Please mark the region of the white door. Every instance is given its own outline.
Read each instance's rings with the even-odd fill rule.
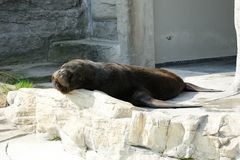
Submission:
[[[236,42],[234,24],[234,0],[154,0],[154,16],[155,38],[156,64],[166,62],[190,60],[226,56],[231,56],[236,54]]]

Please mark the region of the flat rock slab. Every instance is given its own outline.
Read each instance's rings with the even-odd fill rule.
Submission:
[[[83,159],[78,156],[74,155],[76,156],[70,154],[65,151],[64,150],[61,144],[61,141],[47,141],[40,138],[33,134],[34,135],[28,135],[20,138],[14,139],[4,143],[0,143],[0,154],[1,160],[51,160],[55,159],[60,160],[81,160]]]

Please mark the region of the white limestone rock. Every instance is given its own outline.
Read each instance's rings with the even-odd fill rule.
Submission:
[[[65,95],[54,89],[19,89],[21,90],[9,93],[9,100],[11,106],[4,109],[5,117],[20,129],[42,133],[49,139],[59,136],[66,151],[79,156],[87,160],[99,159],[100,160],[146,160],[150,159],[155,160],[167,160],[172,158],[181,159],[192,158],[196,160],[238,159],[240,155],[239,139],[240,135],[240,119],[239,112],[233,112],[209,111],[202,109],[161,109],[155,110],[138,108],[129,103],[118,100],[98,91],[77,90]]]
[[[35,94],[36,98],[36,127],[36,131],[40,133],[46,133],[48,134],[48,138],[52,139],[53,138],[59,136],[58,129],[62,127],[65,123],[73,117],[74,117],[78,116],[79,112],[79,108],[75,105],[64,95],[58,91],[54,89],[40,89],[42,90],[38,90]]]
[[[239,113],[225,113],[217,112],[213,113],[198,109],[196,110],[189,110],[166,110],[147,112],[143,112],[135,111],[133,114],[130,128],[129,141],[129,145],[140,146],[151,149],[153,151],[157,151],[168,157],[185,158],[192,158],[202,160],[211,159],[230,158],[235,158],[239,156],[239,121]]]
[[[162,153],[165,149],[166,143],[167,143],[167,139],[168,129],[171,117],[167,116],[167,115],[160,112],[134,112],[132,119],[130,130],[129,138],[129,142],[131,145],[138,146],[143,146],[152,150]]]
[[[178,159],[167,157],[165,157],[158,153],[147,150],[142,148],[134,147],[126,147],[126,148],[118,150],[102,150],[97,152],[93,151],[88,151],[86,154],[86,160],[125,160],[176,160]]]
[[[93,91],[95,92],[81,89],[83,90],[77,90],[73,91],[66,95],[69,99],[81,109],[90,109],[89,113],[90,112],[93,113],[99,116],[102,116],[110,118],[126,118],[131,117],[133,109],[134,110],[140,110],[140,108],[137,108],[130,103],[116,99],[116,98],[111,97],[104,93],[99,91]]]
[[[7,106],[7,104],[6,95],[5,95],[0,92],[0,108],[3,108]]]
[[[11,105],[13,105],[15,99],[17,95],[18,91],[11,91],[9,92],[8,93],[6,99],[8,104]]]
[[[0,81],[0,108],[3,108],[8,106],[7,99],[7,94],[9,91],[13,91],[16,90],[16,87],[13,85],[2,83]],[[0,78],[5,78],[4,76]]]
[[[87,122],[89,118],[94,117],[100,117],[100,120],[96,120],[96,122],[99,121],[111,118],[130,118],[132,111],[135,107],[129,103],[118,100],[98,91],[77,90],[65,95],[54,89],[21,89],[18,91],[10,92],[8,98],[9,101],[12,105],[7,109],[6,114],[9,120],[20,128],[32,125],[32,131],[35,131],[39,133],[46,133],[50,139],[60,135],[58,132],[65,124],[68,121],[75,118],[79,119],[80,118]],[[91,113],[91,116],[87,115]]]
[[[8,121],[9,121],[14,124],[19,128],[25,131],[29,132],[33,132],[35,131],[36,119],[36,107],[35,109],[36,104],[36,100],[34,92],[35,92],[35,89],[21,89],[17,91],[11,91],[8,95],[7,97],[8,101],[11,105],[5,109],[5,115]]]
[[[102,117],[89,113],[89,115],[82,114],[81,118],[73,119],[67,122],[65,126],[60,130],[60,136],[63,140],[63,144],[66,150],[68,150],[73,153],[76,152],[77,148],[79,154],[86,156],[83,152],[90,150],[97,152],[100,150],[107,150],[109,149],[118,150],[124,147],[126,143],[126,139],[128,132],[131,118],[116,119],[111,119]],[[77,146],[76,149],[73,148]]]

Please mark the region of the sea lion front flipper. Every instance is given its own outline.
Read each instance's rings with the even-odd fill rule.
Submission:
[[[175,104],[171,103],[156,99],[150,96],[149,92],[147,90],[143,89],[135,91],[133,95],[132,96],[131,103],[134,105],[143,107],[165,109],[188,108],[198,108],[203,106],[191,105],[187,105]]]

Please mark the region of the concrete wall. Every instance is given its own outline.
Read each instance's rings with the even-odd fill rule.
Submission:
[[[26,62],[30,63],[38,61],[47,61],[48,50],[51,43],[55,41],[67,40],[80,39],[86,36],[86,32],[87,24],[85,16],[85,6],[82,0],[0,0],[0,65],[5,65],[15,63],[21,63]]]
[[[91,36],[92,38],[96,38],[110,40],[116,41],[118,40],[117,25],[116,0],[89,0],[87,1],[91,1],[91,5],[92,27],[92,31]]]
[[[129,61],[125,61],[130,64],[152,67],[156,66],[155,65],[155,59],[154,36],[153,13],[153,5],[152,0],[117,0],[117,12],[118,32],[118,36],[120,47],[120,51],[122,55]]]
[[[193,59],[210,58],[224,56],[231,56],[236,54],[236,38],[234,26],[234,0],[154,0],[154,6],[155,50],[156,63],[160,63],[172,61],[192,60]]]

